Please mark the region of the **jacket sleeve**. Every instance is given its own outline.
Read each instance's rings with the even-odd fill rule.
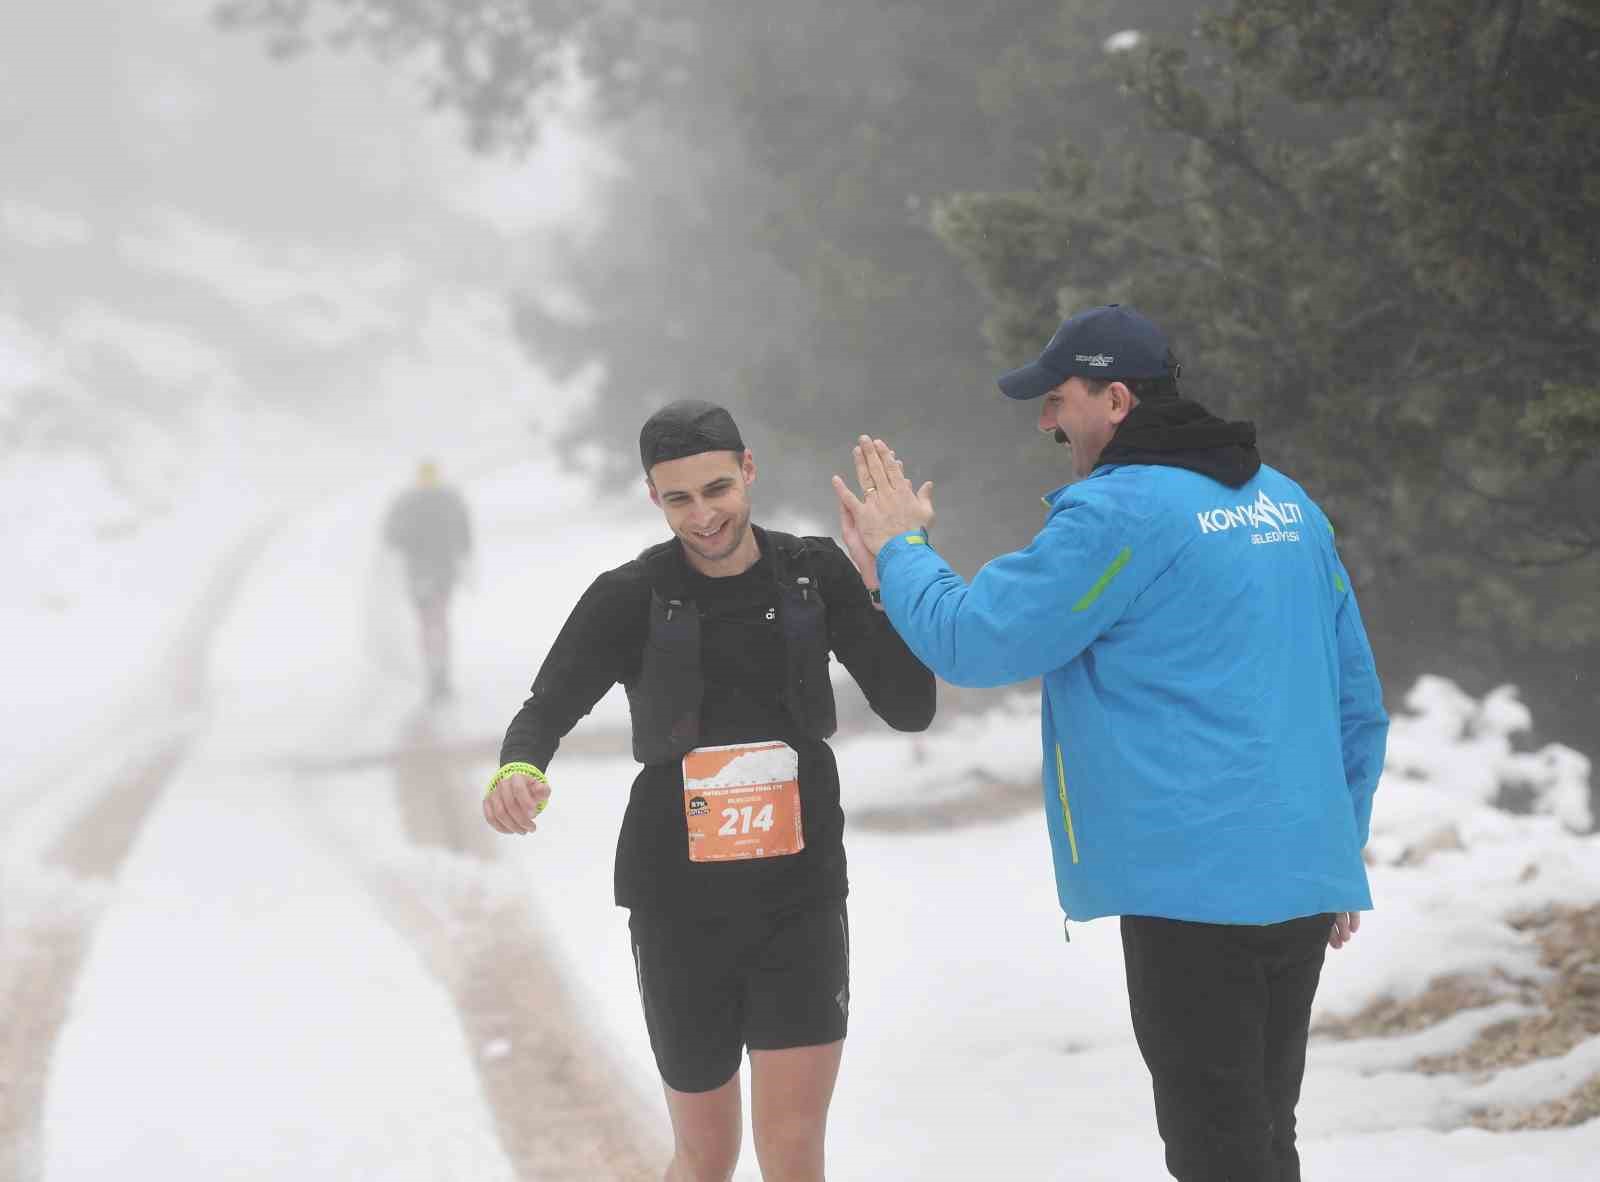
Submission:
[[[528,697],[508,727],[500,752],[501,764],[523,760],[546,772],[562,738],[585,716],[613,685],[633,675],[638,663],[646,620],[639,594],[649,594],[643,584],[614,571],[601,575],[580,598],[543,662]]]
[[[916,532],[891,539],[877,557],[883,600],[890,620],[918,657],[943,679],[962,686],[996,686],[1027,680],[1068,664],[1118,620],[1134,598],[1172,559],[1143,541],[1138,520],[1098,501],[1069,501],[1054,510],[1046,525],[1027,547],[986,563],[969,586],[928,544],[918,544]]]
[[[1352,799],[1359,838],[1363,848],[1368,840],[1374,797],[1384,765],[1389,720],[1383,706],[1381,685],[1350,578],[1335,552],[1336,631],[1339,666],[1339,703],[1342,749],[1346,780]]]
[[[873,606],[860,575],[833,539],[821,538],[810,541],[818,549],[828,611],[829,647],[856,681],[874,712],[895,730],[912,732],[926,730],[936,712],[936,683],[932,672],[918,660],[889,623],[885,613]]]

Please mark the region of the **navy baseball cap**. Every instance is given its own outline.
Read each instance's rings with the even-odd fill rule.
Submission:
[[[1039,398],[1072,376],[1101,380],[1177,377],[1178,364],[1172,356],[1165,336],[1153,322],[1129,306],[1113,304],[1082,311],[1063,321],[1037,360],[1000,376],[996,381],[1006,397],[1021,400]]]

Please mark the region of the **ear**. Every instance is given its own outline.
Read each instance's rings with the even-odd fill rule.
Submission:
[[[662,507],[662,505],[659,494],[651,479],[647,475],[646,480],[647,492],[652,503],[658,507]]]
[[[757,470],[752,451],[746,447],[741,462],[741,470],[746,487],[756,482]]]
[[[1120,424],[1137,404],[1137,400],[1127,385],[1119,381],[1112,381],[1108,387],[1107,392],[1109,399],[1109,417],[1114,424]]]

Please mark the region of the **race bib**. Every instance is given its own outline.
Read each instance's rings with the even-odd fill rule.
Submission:
[[[684,801],[690,861],[710,862],[764,858],[791,855],[804,849],[798,777],[798,753],[781,740],[698,748],[689,752],[683,758]]]

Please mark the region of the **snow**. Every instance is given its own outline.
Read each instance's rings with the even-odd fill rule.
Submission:
[[[84,941],[77,972],[45,981],[65,1017],[29,1060],[7,1062],[0,1097],[13,1099],[16,1072],[44,1073],[38,1129],[0,1152],[45,1182],[505,1178],[516,1176],[490,1110],[483,1067],[528,1053],[517,1035],[484,1031],[458,998],[461,966],[483,935],[463,917],[481,910],[506,933],[549,941],[589,1029],[622,1069],[616,1099],[664,1146],[665,1111],[637,1000],[624,913],[611,904],[611,855],[635,764],[582,739],[623,734],[628,718],[620,690],[601,701],[551,767],[555,795],[531,838],[493,836],[477,814],[500,734],[574,602],[594,576],[664,536],[641,487],[597,488],[547,450],[595,371],[557,387],[528,362],[514,336],[505,298],[566,235],[594,232],[588,178],[613,167],[602,148],[560,126],[517,167],[468,156],[448,126],[395,120],[406,82],[327,56],[280,68],[244,39],[215,39],[200,0],[145,6],[69,0],[1,18],[38,43],[17,83],[28,102],[63,117],[20,128],[5,157],[17,182],[0,202],[0,257],[20,294],[0,293],[0,538],[13,561],[0,585],[0,646],[12,671],[0,695],[0,1007],[19,972],[64,935]],[[993,785],[1031,785],[1038,771],[1037,701],[1023,693],[914,737],[872,726],[836,742],[850,818],[853,1023],[830,1125],[831,1179],[1120,1179],[1161,1176],[1148,1079],[1130,1035],[1117,924],[1075,924],[1064,941],[1038,808],[993,807]],[[1533,939],[1506,921],[1535,907],[1600,901],[1600,838],[1593,835],[1589,757],[1568,747],[1519,748],[1532,720],[1511,686],[1476,699],[1443,678],[1424,678],[1401,698],[1369,845],[1377,910],[1325,970],[1317,1016],[1346,1015],[1454,972],[1545,979]],[[1411,1070],[1529,1009],[1510,997],[1401,1038],[1314,1041],[1300,1113],[1307,1176],[1590,1178],[1600,1126],[1495,1134],[1463,1126],[1477,1108],[1556,1099],[1600,1070],[1600,1041],[1487,1077]],[[422,453],[467,485],[480,555],[453,608],[460,694],[448,709],[423,709],[413,621],[377,522]],[[423,804],[470,836],[452,853],[418,843],[409,811]],[[393,769],[437,749],[456,752],[421,792]],[[886,827],[869,819],[937,812],[962,824]],[[552,287],[533,297],[576,322],[585,311]],[[64,844],[100,836],[118,849],[64,857]],[[48,1005],[12,1019],[23,1041]],[[1108,53],[1141,43],[1131,29],[1108,40]],[[118,111],[111,132],[79,112]],[[758,1176],[747,1144],[738,1177]]]
[[[1528,797],[1535,811],[1553,816],[1573,832],[1587,832],[1595,823],[1587,790],[1591,764],[1586,756],[1562,744],[1549,744],[1537,752],[1523,753],[1513,750],[1513,736],[1532,728],[1532,718],[1513,687],[1503,686],[1492,691],[1479,703],[1443,677],[1422,677],[1404,699],[1413,717],[1391,736],[1387,761],[1390,772],[1445,784],[1450,795],[1468,802],[1493,805],[1504,792],[1518,792]]]
[[[355,752],[382,753],[415,715],[419,677],[406,615],[375,529],[394,484],[372,479],[314,507],[287,508],[210,644],[203,709],[180,724],[189,753],[140,831],[113,891],[64,881],[33,861],[52,815],[59,830],[88,795],[37,801],[6,839],[6,880],[34,898],[75,898],[99,918],[51,1069],[43,1132],[45,1178],[271,1178],[291,1159],[299,1177],[509,1177],[471,1064],[516,1053],[504,1040],[473,1047],[434,966],[405,937],[380,899],[383,875],[406,875],[418,891],[507,894],[550,940],[625,1078],[627,1105],[666,1136],[658,1083],[636,1000],[624,913],[611,905],[610,854],[635,765],[623,758],[563,752],[550,769],[556,790],[536,836],[493,839],[486,862],[411,848],[389,778],[372,768],[308,779],[294,770]],[[1032,810],[950,829],[850,831],[854,1020],[830,1125],[831,1178],[994,1176],[1088,1179],[1156,1176],[1160,1165],[1147,1077],[1129,1032],[1117,924],[1074,924],[1064,942],[1041,818]],[[1425,679],[1405,700],[1373,819],[1375,911],[1350,948],[1329,955],[1317,1014],[1347,1014],[1379,996],[1412,992],[1443,973],[1493,971],[1539,978],[1536,948],[1505,919],[1548,902],[1592,903],[1600,894],[1600,840],[1548,815],[1513,815],[1490,804],[1538,758],[1548,793],[1587,798],[1587,763],[1513,752],[1507,738],[1529,720],[1509,691],[1476,702],[1440,679]],[[1307,1174],[1365,1169],[1368,1177],[1476,1177],[1538,1163],[1542,1177],[1586,1177],[1600,1127],[1501,1135],[1460,1127],[1477,1108],[1558,1098],[1600,1069],[1600,1041],[1491,1077],[1417,1074],[1413,1059],[1460,1048],[1488,1024],[1527,1012],[1510,1000],[1402,1038],[1313,1042],[1300,1118]],[[568,609],[592,576],[661,536],[641,489],[609,500],[532,460],[472,483],[467,490],[487,555],[456,605],[463,698],[433,721],[445,734],[497,736]],[[924,736],[870,729],[836,743],[848,812],[982,801],[979,786],[1036,776],[1037,713],[1020,692],[982,716],[948,718]],[[188,562],[198,577],[248,516],[214,510],[207,539],[191,528]],[[492,743],[461,773],[459,809],[476,823],[477,786],[493,769]],[[626,721],[618,690],[580,727],[614,731]],[[1447,824],[1459,840],[1415,864],[1405,852]],[[173,634],[185,599],[150,614],[151,634]],[[108,543],[164,553],[159,530]],[[758,1177],[748,1145],[738,1177]],[[85,1110],[97,1113],[92,1136],[77,1123]],[[130,683],[99,685],[109,702]]]
[[[514,1178],[483,1115],[478,1083],[448,996],[381,913],[350,867],[307,827],[304,803],[289,777],[265,775],[236,758],[250,740],[222,726],[190,762],[149,821],[123,874],[118,896],[101,919],[69,1020],[57,1045],[44,1127],[46,1178],[267,1178],[292,1165],[296,1177],[331,1180],[368,1176],[375,1164],[403,1164],[413,1178]]]
[[[830,1126],[831,1178],[992,1176],[999,1145],[1017,1177],[1107,1179],[1156,1175],[1159,1160],[1149,1086],[1128,1025],[1118,926],[1111,920],[1072,926],[1071,944],[1062,940],[1044,828],[1032,813],[1003,822],[923,835],[851,832],[852,1030]],[[1536,949],[1503,922],[1507,916],[1548,901],[1593,902],[1600,893],[1597,838],[1572,836],[1551,819],[1502,814],[1430,783],[1392,774],[1380,788],[1373,832],[1393,837],[1442,800],[1466,825],[1467,851],[1440,855],[1418,868],[1373,868],[1377,906],[1351,947],[1328,956],[1317,1014],[1351,1012],[1378,996],[1409,992],[1448,972],[1493,970],[1539,976]],[[1600,1039],[1563,1060],[1505,1073],[1504,1092],[1458,1076],[1423,1076],[1407,1069],[1417,1056],[1460,1048],[1491,1023],[1523,1012],[1513,1004],[1467,1013],[1410,1039],[1313,1044],[1301,1109],[1302,1151],[1308,1177],[1368,1162],[1377,1178],[1458,1176],[1483,1160],[1471,1133],[1437,1134],[1488,1103],[1529,1103],[1566,1094],[1593,1070]],[[531,877],[530,896],[563,900],[544,915],[584,980],[607,985],[597,1000],[638,1077],[651,1078],[651,1062],[622,952],[626,935],[620,915],[608,916],[609,868],[593,857],[613,836],[631,764],[562,760],[551,768],[556,793],[528,850],[512,851]],[[1037,775],[1037,717],[1019,700],[916,739],[868,735],[836,744],[847,807],[925,804],[963,794],[977,778]],[[1439,719],[1428,711],[1395,720],[1402,749],[1425,754],[1416,736],[1437,733]],[[1530,1147],[1507,1162],[1540,1160],[1570,1139],[1558,1133],[1497,1134]],[[1458,744],[1441,740],[1411,776],[1455,768]],[[1351,1128],[1386,1140],[1403,1158],[1375,1157],[1350,1141]],[[1600,1150],[1600,1128],[1589,1128],[1578,1144]],[[749,1145],[740,1177],[757,1178]],[[1530,861],[1542,868],[1533,882],[1519,881]]]
[[[0,764],[43,780],[86,756],[101,735],[168,727],[172,712],[187,706],[143,693],[152,680],[168,684],[184,674],[173,665],[184,624],[201,608],[214,577],[223,579],[231,550],[270,526],[276,513],[296,499],[284,482],[265,479],[257,487],[275,490],[269,500],[241,497],[266,465],[252,462],[237,433],[249,432],[259,439],[280,439],[288,429],[272,415],[239,415],[225,432],[206,422],[193,423],[186,441],[210,461],[187,471],[145,471],[131,464],[118,477],[90,451],[27,451],[9,456],[0,472],[0,530],[19,562],[0,586],[0,647],[28,678],[12,687],[0,736]],[[295,443],[307,471],[315,471],[326,449],[301,428]],[[171,436],[143,453],[142,468],[164,453],[175,456],[171,468],[182,469]],[[0,804],[35,785],[15,773],[0,786]]]

